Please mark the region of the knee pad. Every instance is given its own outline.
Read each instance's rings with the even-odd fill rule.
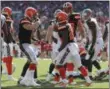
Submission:
[[[32,63],[29,65],[29,70],[35,70],[36,68],[36,64]]]

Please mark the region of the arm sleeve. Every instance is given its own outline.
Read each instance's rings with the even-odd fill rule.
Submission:
[[[7,36],[8,38],[7,26],[6,22],[5,22],[2,27],[2,30],[6,38]]]
[[[23,18],[20,22],[20,24],[23,24],[21,25],[26,24],[31,24],[28,20],[24,19]]]
[[[41,35],[40,30],[37,30],[37,35],[39,40],[41,40]]]
[[[106,40],[108,35],[108,32],[107,23],[105,29],[103,36],[103,37],[104,42]]]
[[[9,43],[10,41],[14,43],[15,43],[15,41],[12,35],[8,29],[8,39],[7,37]]]
[[[93,38],[92,36],[92,44],[90,48],[90,50],[92,50],[96,42],[96,37],[97,39],[96,34],[97,36],[97,31],[96,26],[94,22],[91,22],[91,23],[90,27]]]

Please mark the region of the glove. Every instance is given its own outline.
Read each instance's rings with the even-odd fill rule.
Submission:
[[[51,44],[45,44],[43,47],[44,50],[47,51],[51,51],[52,49],[52,48]]]
[[[87,52],[85,59],[88,60],[89,60],[90,56]]]
[[[34,41],[34,45],[40,45],[40,41],[36,41],[35,43]]]

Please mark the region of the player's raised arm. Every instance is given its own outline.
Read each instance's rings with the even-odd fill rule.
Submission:
[[[51,24],[48,28],[46,36],[46,39],[45,39],[47,42],[51,43],[52,39],[53,26]]]
[[[37,16],[38,14],[37,15],[37,10],[31,7],[30,7],[26,9],[25,12],[25,16],[29,18],[27,19],[23,19],[21,22],[22,25],[23,23],[23,27],[27,30],[35,30],[37,27],[38,29],[38,27],[40,23],[40,21]]]
[[[51,44],[52,40],[52,34],[53,30],[57,27],[57,23],[55,19],[54,19],[50,21],[50,27],[49,25],[46,37],[46,41],[50,42]],[[59,14],[57,13],[63,11],[59,9],[57,9],[56,11],[55,9],[54,16],[56,19],[56,15]]]
[[[82,38],[85,38],[85,33],[83,24],[81,20],[82,19],[78,20],[78,28],[80,31]]]

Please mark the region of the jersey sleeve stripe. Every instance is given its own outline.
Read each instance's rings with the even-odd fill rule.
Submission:
[[[30,22],[26,20],[23,20],[22,19],[21,24],[25,23],[29,23],[30,25]]]

